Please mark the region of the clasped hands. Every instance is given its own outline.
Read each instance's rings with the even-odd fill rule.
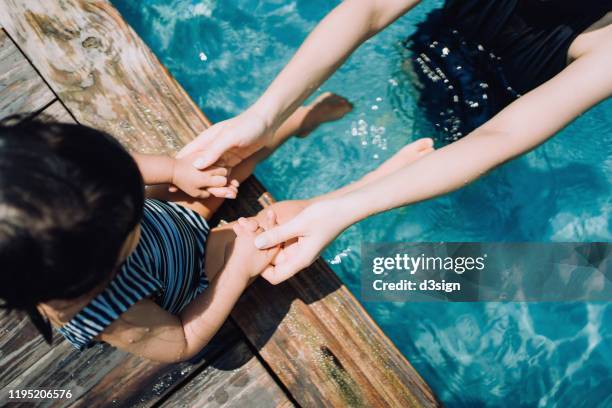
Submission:
[[[338,200],[321,200],[316,202],[306,201],[285,201],[276,203],[253,218],[246,221],[240,221],[234,225],[237,236],[246,238],[239,240],[247,243],[244,247],[255,244],[256,249],[267,255],[274,254],[271,260],[261,270],[261,276],[273,284],[281,283],[313,263],[324,248],[348,225],[345,220],[338,217]],[[231,169],[259,149],[266,145],[276,129],[274,121],[265,120],[263,115],[255,109],[250,109],[236,117],[214,125],[180,151],[176,159],[185,174],[191,176],[183,178],[195,182],[192,196],[203,198],[211,195],[227,198],[236,198],[238,183],[231,179]],[[206,187],[197,183],[204,183],[202,173],[216,172],[215,181],[219,185]],[[271,211],[275,220],[272,225],[266,216]],[[184,191],[186,187],[176,186]]]

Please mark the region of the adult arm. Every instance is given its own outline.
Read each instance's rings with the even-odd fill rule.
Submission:
[[[244,159],[263,146],[274,132],[346,59],[357,47],[369,38],[383,29],[418,3],[418,0],[345,0],[326,16],[311,33],[290,61],[255,104],[242,114],[232,119],[220,123],[207,130],[179,153],[179,157],[201,150],[203,155],[194,164],[199,168],[205,168],[218,160],[223,153],[230,151],[237,160]]]
[[[612,65],[612,27],[604,28],[605,36],[590,49],[585,51],[573,62],[555,77],[511,104],[489,121],[462,139],[433,152],[382,180],[368,184],[362,188],[335,199],[315,202],[292,220],[259,236],[255,243],[261,248],[299,238],[290,255],[277,260],[277,267],[263,276],[273,283],[281,282],[312,263],[323,248],[348,226],[373,214],[436,197],[460,188],[473,181],[492,169],[534,148],[545,141],[585,111],[612,94],[612,76],[608,68]]]

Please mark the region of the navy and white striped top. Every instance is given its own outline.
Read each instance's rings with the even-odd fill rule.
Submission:
[[[80,351],[95,344],[94,338],[134,304],[145,298],[155,295],[154,301],[170,313],[177,314],[200,293],[208,287],[208,281],[204,272],[206,240],[210,229],[205,220],[198,213],[174,203],[150,199],[146,199],[143,218],[141,222],[141,235],[139,243],[120,268],[107,287],[67,323],[58,330]]]

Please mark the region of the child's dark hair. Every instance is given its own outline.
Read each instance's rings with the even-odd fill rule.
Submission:
[[[0,308],[25,311],[49,344],[52,337],[50,323],[36,310],[39,303],[55,299],[72,299],[85,294],[109,279],[117,264],[119,253],[126,238],[140,221],[144,203],[144,188],[141,175],[134,160],[120,144],[107,134],[82,125],[51,123],[21,118],[13,118],[0,122]]]

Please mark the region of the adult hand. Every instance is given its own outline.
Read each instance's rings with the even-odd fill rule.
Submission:
[[[200,151],[192,165],[199,169],[203,169],[221,161],[222,165],[232,167],[251,155],[265,145],[271,138],[275,130],[272,125],[268,124],[262,115],[252,108],[235,117],[216,124],[206,130],[193,141],[184,147],[177,155],[179,159],[193,154]]]
[[[240,218],[237,222],[232,224],[232,228],[237,237],[232,245],[232,252],[229,262],[238,262],[240,265],[240,269],[249,279],[254,278],[266,270],[271,267],[272,262],[279,252],[280,246],[273,247],[269,249],[261,250],[254,246],[254,241],[257,233],[264,231],[264,226],[259,224],[255,219]],[[275,225],[275,218],[268,218],[269,226]]]
[[[274,267],[266,270],[261,276],[273,284],[281,283],[313,263],[324,248],[347,227],[339,219],[333,200],[314,202],[300,212],[292,219],[257,236],[255,244],[259,249],[272,248],[281,244],[286,244],[276,258]]]
[[[230,172],[228,168],[212,166],[202,170],[194,168],[192,164],[194,157],[187,156],[181,159],[174,159],[174,163],[172,179],[172,185],[181,190],[192,197],[202,199],[212,196],[232,199],[237,197],[239,183],[235,180],[228,179]]]

